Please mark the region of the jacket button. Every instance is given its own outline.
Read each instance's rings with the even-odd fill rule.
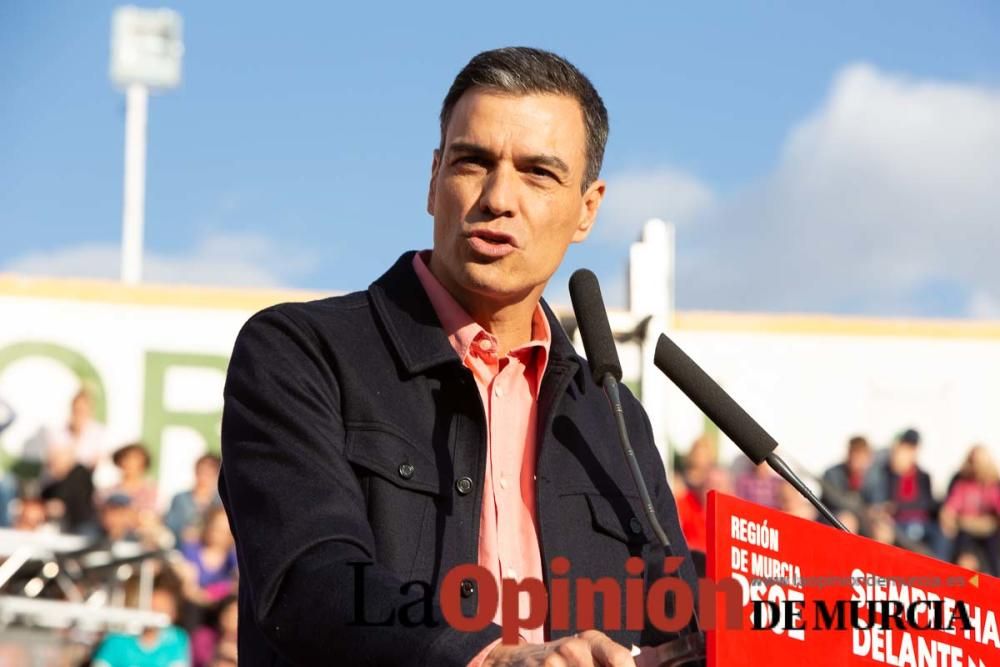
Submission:
[[[467,579],[461,580],[460,589],[460,593],[462,597],[467,598],[472,596],[475,592],[475,584],[473,580]]]
[[[631,532],[637,535],[642,533],[642,527],[641,523],[637,517],[633,516],[630,520],[629,525]]]
[[[404,463],[399,465],[398,472],[400,477],[407,480],[412,478],[414,474],[415,470],[414,466],[408,463]]]
[[[471,478],[467,477],[462,477],[455,482],[456,489],[460,495],[466,495],[472,491],[473,485]]]

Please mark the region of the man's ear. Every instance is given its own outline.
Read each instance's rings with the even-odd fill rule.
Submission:
[[[583,196],[580,218],[572,238],[572,242],[577,243],[584,241],[588,236],[596,220],[599,208],[606,190],[606,184],[602,179],[598,179],[593,182],[588,187]]]
[[[436,183],[438,171],[440,164],[440,149],[434,149],[433,154],[431,173],[429,184],[427,202],[427,213],[434,216],[435,199]]]

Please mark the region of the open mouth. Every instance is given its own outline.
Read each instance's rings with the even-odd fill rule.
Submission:
[[[509,245],[516,247],[515,239],[509,234],[500,232],[485,230],[475,230],[469,234],[470,238],[477,238],[490,244],[497,245]]]
[[[505,256],[517,250],[517,243],[513,236],[500,232],[485,230],[476,230],[469,233],[466,238],[473,253],[489,259],[496,259]]]

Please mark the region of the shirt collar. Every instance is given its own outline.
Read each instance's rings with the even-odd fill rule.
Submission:
[[[450,343],[426,292],[416,275],[413,265],[414,251],[407,251],[367,288],[367,297],[375,316],[386,336],[386,343],[397,357],[403,370],[409,375],[423,374],[435,367],[460,361]],[[584,360],[578,354],[559,320],[543,298],[539,301],[551,334],[551,341],[544,377],[556,376],[568,371],[573,375],[577,389],[584,393],[593,384]],[[545,404],[545,396],[543,391],[539,396],[540,408],[549,409]]]
[[[429,269],[431,250],[425,250],[415,254],[413,258],[413,268],[437,315],[452,347],[463,363],[475,344],[483,340],[489,340],[496,350],[498,340],[475,321],[453,297]],[[532,317],[532,340],[510,351],[512,355],[524,350],[538,348],[538,378],[543,375],[547,363],[552,335],[550,325],[540,304],[536,304]]]

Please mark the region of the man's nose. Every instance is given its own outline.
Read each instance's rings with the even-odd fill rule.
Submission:
[[[483,187],[479,203],[481,211],[494,217],[514,217],[516,202],[517,174],[511,166],[498,165],[487,177],[483,183]]]

